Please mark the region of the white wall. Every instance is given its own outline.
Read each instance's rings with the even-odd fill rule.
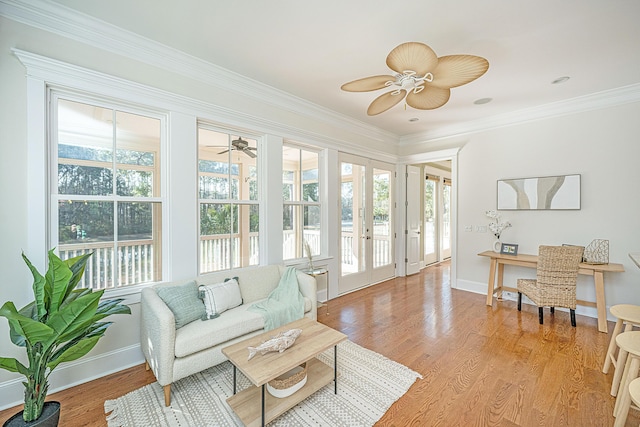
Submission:
[[[458,287],[486,291],[489,262],[487,258],[476,256],[480,252],[490,249],[494,236],[490,233],[476,233],[475,225],[487,225],[489,220],[483,212],[496,208],[496,183],[497,179],[572,174],[581,174],[581,209],[572,211],[499,211],[513,225],[500,236],[503,242],[519,244],[519,253],[536,253],[539,245],[564,243],[586,245],[596,238],[608,239],[610,243],[610,262],[623,263],[626,272],[605,274],[605,290],[607,307],[619,303],[640,303],[640,269],[628,258],[628,253],[640,251],[640,144],[637,139],[640,134],[640,102],[528,123],[470,135],[459,155],[458,198]],[[517,277],[535,277],[535,270],[507,266],[505,272],[504,285],[514,287]],[[592,277],[580,276],[577,299],[596,301]],[[577,312],[595,315],[594,310],[578,307]],[[464,232],[464,225],[474,225],[474,232]]]

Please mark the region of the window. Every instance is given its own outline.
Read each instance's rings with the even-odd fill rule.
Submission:
[[[200,124],[198,130],[198,161],[200,230],[199,249],[199,272],[203,273],[250,266],[259,264],[259,208],[257,163],[258,157],[257,140],[212,129],[204,124]]]
[[[101,106],[63,98],[63,94],[53,94],[52,112],[55,139],[52,144],[55,160],[53,165],[54,175],[51,186],[52,214],[52,241],[63,260],[90,252],[94,252],[87,265],[81,286],[97,289],[109,289],[161,280],[162,262],[161,244],[162,232],[162,213],[160,153],[163,118],[144,113],[127,111],[116,106]]]
[[[304,241],[308,243],[313,255],[319,255],[321,247],[320,237],[321,223],[320,194],[318,170],[318,153],[313,151],[292,146],[283,146],[283,153],[283,256],[284,260],[299,258],[307,255],[304,251]]]

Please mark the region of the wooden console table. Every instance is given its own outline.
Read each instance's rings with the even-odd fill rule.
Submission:
[[[504,265],[512,265],[537,269],[537,264],[538,256],[529,254],[520,254],[515,256],[502,254],[491,251],[485,251],[478,254],[480,256],[489,257],[491,260],[488,283],[487,294],[487,305],[492,305],[494,293],[502,294],[502,291],[508,291],[517,292],[517,289],[503,286],[503,281]],[[607,334],[607,322],[604,286],[604,272],[624,272],[624,268],[622,264],[613,263],[596,265],[581,263],[580,265],[579,274],[594,276],[594,280],[596,299],[595,303],[589,301],[577,300],[577,304],[585,306],[597,307],[598,330]],[[497,273],[497,284],[496,281],[496,271]]]

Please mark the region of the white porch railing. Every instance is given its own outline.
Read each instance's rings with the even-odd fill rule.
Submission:
[[[58,246],[61,259],[66,259],[92,252],[95,254],[88,260],[85,272],[79,286],[95,289],[107,289],[125,286],[162,280],[159,276],[159,265],[156,265],[155,250],[152,240],[119,241],[116,252],[113,242],[86,242],[62,245]],[[200,245],[200,273],[230,269],[231,265],[238,266],[259,265],[259,233],[251,233],[249,237],[249,245],[248,264],[241,265],[241,240],[239,235],[230,236],[201,236]],[[358,244],[352,233],[343,232],[341,245],[342,249],[341,260],[343,271],[356,271],[358,266],[357,250],[353,245]],[[387,236],[373,236],[373,266],[377,267],[389,264],[391,260],[391,239]],[[285,259],[292,259],[295,255],[295,236],[293,232],[284,232],[283,238]],[[320,253],[320,232],[316,230],[304,231],[304,237],[309,243],[314,253]]]
[[[390,264],[392,259],[391,249],[392,243],[389,227],[389,223],[374,224],[373,245],[373,267],[375,268]],[[364,249],[357,247],[362,240],[354,236],[350,228],[343,228],[341,235],[341,260],[343,272],[357,272],[363,266],[359,266],[358,253]]]
[[[292,230],[287,230],[283,232],[283,260],[298,258],[296,246],[297,245],[295,232]],[[303,238],[308,242],[313,254],[318,254],[321,252],[320,231],[318,230],[305,230],[303,233]],[[302,251],[300,256],[305,257],[308,255]]]
[[[119,275],[117,281],[121,286],[133,284],[151,282],[157,280],[155,276],[155,262],[153,240],[140,240],[122,241],[118,243],[117,256],[115,251],[113,242],[91,242],[76,244],[61,245],[58,247],[61,259],[66,259],[93,252],[93,256],[89,258],[82,279],[77,287],[86,287],[94,289],[107,289],[115,287],[115,274]]]
[[[360,242],[355,238],[352,233],[347,233],[343,232],[341,240],[342,246],[341,260],[342,264],[343,272],[353,272],[358,271],[358,248],[355,246]],[[373,267],[376,268],[381,266],[388,265],[391,261],[391,238],[387,236],[373,236]]]

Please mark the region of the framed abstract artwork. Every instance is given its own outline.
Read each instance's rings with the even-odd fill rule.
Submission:
[[[581,206],[581,174],[570,175],[509,179],[497,180],[497,210],[579,210]]]

